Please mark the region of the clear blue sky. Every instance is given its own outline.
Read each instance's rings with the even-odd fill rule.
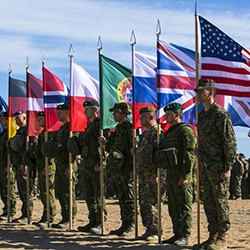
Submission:
[[[188,0],[177,1],[173,0],[132,0],[91,0],[87,1],[83,0],[38,0],[34,1],[26,0],[14,0],[1,2],[0,27],[0,93],[6,101],[8,94],[8,71],[10,60],[13,65],[13,77],[18,79],[25,80],[25,70],[26,58],[29,57],[30,73],[42,79],[41,73],[43,50],[45,59],[45,66],[55,74],[69,86],[69,59],[67,55],[70,44],[74,45],[76,54],[74,60],[98,80],[98,59],[96,47],[98,36],[101,36],[103,43],[103,54],[116,60],[128,67],[131,67],[131,54],[129,41],[132,29],[135,31],[137,41],[136,50],[156,56],[156,50],[155,46],[156,40],[155,32],[157,19],[161,21],[162,33],[161,39],[167,41],[193,49],[195,44],[194,35],[194,1]],[[198,13],[205,17],[224,31],[247,49],[250,50],[250,0],[199,0],[198,5]],[[250,158],[248,132],[247,128],[235,127],[239,151],[244,153]]]

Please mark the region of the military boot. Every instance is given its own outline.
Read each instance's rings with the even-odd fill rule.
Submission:
[[[91,220],[90,221],[87,225],[83,226],[79,226],[78,229],[79,231],[84,232],[89,232],[91,228],[93,228],[95,225],[96,224],[95,221]]]
[[[111,230],[109,234],[112,235],[116,235],[120,236],[125,230],[127,227],[127,221],[122,221],[122,223],[121,227],[116,230]]]
[[[215,243],[209,245],[207,249],[208,250],[225,250],[227,249],[226,234],[225,232],[221,233],[223,232],[220,233],[219,231],[217,239],[215,242]]]
[[[201,250],[205,249],[205,250],[207,249],[209,245],[214,244],[217,239],[218,235],[218,233],[217,232],[213,232],[211,231],[208,239],[200,244],[195,244],[193,247],[194,250]]]
[[[186,237],[181,237],[179,238],[175,241],[174,241],[173,245],[180,246],[188,246],[188,237],[184,236]]]
[[[124,231],[118,236],[124,236],[128,237],[133,235],[135,225],[134,222],[127,221],[126,226],[124,229]]]
[[[103,234],[102,233],[102,224],[97,224],[99,225],[96,225],[92,228],[88,231],[92,234],[99,235]]]

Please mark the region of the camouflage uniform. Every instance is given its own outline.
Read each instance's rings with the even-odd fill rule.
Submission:
[[[201,183],[203,186],[203,199],[204,207],[208,222],[208,230],[212,233],[219,233],[221,234],[225,232],[230,228],[229,209],[228,199],[229,195],[229,184],[230,180],[229,178],[222,180],[221,177],[221,173],[225,170],[230,170],[232,167],[236,153],[236,140],[230,117],[226,110],[214,102],[208,111],[202,110],[199,115],[197,129],[198,127],[199,151],[199,163],[201,178]]]
[[[3,215],[7,215],[7,194],[8,196],[7,189],[7,175],[5,171],[5,169],[7,166],[7,148],[6,143],[8,139],[8,130],[4,129],[0,135],[0,192],[1,198],[4,204],[3,213]],[[11,170],[10,175],[10,216],[14,216],[14,215],[16,211],[15,205],[16,206],[15,184],[15,172]]]
[[[133,160],[130,151],[133,145],[132,140],[132,124],[127,120],[116,126],[115,132],[111,132],[110,141],[107,145],[108,152],[118,149],[124,156],[123,167],[114,169],[113,174],[113,178],[117,188],[117,195],[119,200],[121,219],[124,223],[126,221],[130,223],[134,221],[134,191],[133,184],[131,176],[131,172],[133,168]]]
[[[62,220],[65,222],[69,221],[69,175],[65,175],[65,171],[69,166],[69,153],[67,149],[67,142],[69,138],[69,123],[64,123],[57,132],[54,140],[59,146],[58,150],[57,150],[55,158],[56,168],[56,175],[55,179],[56,187],[56,193],[59,200],[61,206],[61,210]],[[72,181],[72,217],[74,220],[75,214],[76,216],[77,209],[75,197],[76,170],[76,162],[75,160],[76,156],[72,155],[73,166]]]
[[[169,213],[172,220],[173,225],[173,229],[174,235],[178,237],[178,238],[185,237],[185,238],[189,236],[191,232],[192,222],[192,212],[193,186],[192,182],[193,178],[192,174],[195,162],[194,150],[195,148],[195,134],[192,128],[187,124],[182,122],[171,126],[166,133],[164,139],[160,143],[158,150],[162,150],[166,149],[170,151],[167,155],[165,160],[162,164],[164,168],[167,168],[167,175],[166,186],[168,195]],[[181,177],[185,180],[188,180],[188,183],[183,185],[177,185]],[[176,153],[175,157],[178,160],[174,163],[171,158],[175,153],[170,153],[173,148]]]
[[[93,167],[96,165],[100,166],[100,146],[98,142],[98,139],[100,135],[100,118],[95,118],[94,122],[89,122],[86,129],[84,133],[80,134],[79,139],[78,137],[78,142],[80,149],[82,160],[81,165],[83,169],[83,183],[85,192],[86,202],[88,207],[89,213],[89,219],[93,226],[101,224],[101,208],[100,175],[100,171],[96,172]],[[104,211],[105,219],[106,221],[107,209],[106,211],[105,198],[104,201]],[[108,131],[104,131],[107,138],[108,134]]]
[[[157,198],[157,185],[153,185],[151,182],[151,176],[157,176],[157,170],[151,163],[146,161],[147,157],[151,157],[146,153],[146,155],[143,154],[148,150],[145,148],[155,145],[157,141],[157,124],[149,129],[143,132],[140,138],[136,152],[136,162],[137,172],[139,176],[139,197],[140,211],[142,219],[143,226],[147,228],[150,233],[157,235],[158,229],[158,221]],[[164,168],[161,172],[161,193],[163,197],[165,191],[166,171]],[[164,136],[164,131],[161,131],[161,140]]]
[[[237,198],[241,197],[241,184],[242,178],[244,171],[244,167],[243,163],[239,160],[236,160],[234,164],[231,172],[230,189],[230,198]]]
[[[10,146],[9,148],[10,150],[11,160],[13,164],[13,168],[16,174],[16,177],[19,194],[20,198],[22,202],[21,213],[22,211],[22,217],[27,217],[27,183],[27,175],[23,176],[21,172],[20,167],[23,163],[22,156],[24,153],[26,148],[25,144],[26,140],[26,126],[21,126],[17,131],[15,136],[19,135],[23,136],[24,144],[21,150],[19,151],[14,151]],[[29,198],[29,211],[30,215],[32,215],[33,209],[33,191],[32,193],[33,187],[33,181],[32,179],[33,175],[33,171],[30,167],[29,170],[29,174],[28,172],[30,178],[29,181],[29,192],[30,190]]]
[[[242,199],[249,199],[249,191],[248,186],[249,170],[249,163],[244,159],[246,158],[240,159],[241,163],[242,162],[244,170],[243,173],[241,186],[242,194]]]

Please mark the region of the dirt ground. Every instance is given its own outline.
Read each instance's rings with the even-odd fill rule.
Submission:
[[[190,247],[181,248],[169,245],[158,245],[158,242],[150,243],[132,238],[125,238],[116,236],[108,235],[109,231],[118,228],[120,224],[119,206],[116,200],[107,200],[108,218],[105,224],[105,235],[101,236],[97,236],[86,233],[77,232],[77,227],[87,224],[88,220],[88,215],[86,203],[82,200],[78,200],[78,212],[75,221],[73,230],[67,230],[47,228],[43,229],[35,225],[29,225],[25,224],[0,222],[0,249],[67,249],[71,250],[84,249],[104,249],[147,249],[190,249],[193,244],[197,243],[197,204],[193,205],[193,224],[192,233],[189,242]],[[227,237],[229,249],[250,249],[250,200],[230,200],[231,218],[232,225]],[[168,213],[168,205],[162,205],[162,212],[163,240],[172,236],[171,222]],[[202,204],[201,206],[201,242],[207,238],[207,223]],[[40,219],[42,211],[42,205],[40,200],[36,198],[34,202],[34,208],[33,221],[35,222]],[[139,235],[143,234],[145,230],[142,225],[140,215],[139,216]],[[55,222],[60,221],[60,206],[57,200],[57,206],[58,212],[56,216]],[[20,208],[21,204],[18,199],[16,217],[20,216]],[[2,206],[1,201],[0,206]]]

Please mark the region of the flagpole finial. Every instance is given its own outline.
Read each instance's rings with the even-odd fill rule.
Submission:
[[[157,39],[159,40],[159,38],[161,34],[161,27],[159,19],[158,18],[156,30]]]
[[[135,30],[132,30],[131,35],[130,41],[130,45],[133,46],[136,44],[136,37],[134,31]]]
[[[12,72],[12,61],[10,61],[8,71],[10,75]]]
[[[26,70],[30,69],[29,68],[29,58],[27,56],[26,63]]]
[[[195,15],[197,15],[197,6],[198,8],[197,0],[195,2]]]
[[[99,50],[102,50],[103,46],[102,41],[100,36],[98,37],[97,50],[101,51]]]
[[[71,43],[68,53],[68,57],[73,58],[75,55],[75,53],[73,45]]]

